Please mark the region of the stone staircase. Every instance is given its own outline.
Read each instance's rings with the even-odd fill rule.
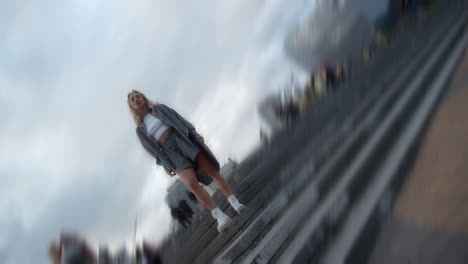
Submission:
[[[355,71],[352,78],[335,89],[332,93],[318,101],[289,129],[278,134],[271,145],[259,148],[237,166],[229,180],[240,201],[249,207],[241,216],[236,216],[219,190],[213,196],[220,208],[233,218],[233,224],[224,234],[218,234],[215,222],[207,210],[203,211],[188,229],[172,234],[160,248],[165,263],[365,263],[380,224],[379,220],[387,213],[416,153],[421,131],[443,93],[445,73],[450,68],[463,40],[467,16],[466,8],[457,0],[440,6],[419,23],[408,18],[402,22],[387,47],[376,52],[370,62]]]

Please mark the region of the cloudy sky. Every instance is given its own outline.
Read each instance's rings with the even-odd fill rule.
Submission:
[[[109,243],[112,248],[132,241],[134,216],[139,218],[139,236],[156,242],[168,233],[170,217],[163,198],[170,180],[139,145],[126,102],[127,93],[132,89],[139,89],[154,100],[171,106],[192,122],[222,163],[231,157],[241,160],[258,144],[258,124],[256,114],[256,102],[288,80],[293,72],[299,79],[302,74],[283,54],[284,37],[309,13],[314,1],[296,0],[225,0],[182,1],[178,0],[0,0],[0,263],[47,263],[46,250],[49,241],[56,239],[62,230],[78,231],[94,244]]]

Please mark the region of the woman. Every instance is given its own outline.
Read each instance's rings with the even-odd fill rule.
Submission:
[[[140,141],[143,146],[156,160],[157,164],[163,166],[166,172],[171,176],[178,174],[182,180],[186,185],[206,207],[211,211],[211,215],[217,220],[219,233],[223,231],[229,226],[231,219],[220,210],[212,198],[202,187],[197,179],[194,168],[199,167],[214,180],[226,197],[228,201],[239,215],[246,207],[239,202],[233,194],[228,184],[219,172],[219,164],[216,159],[208,148],[204,143],[204,139],[198,134],[192,124],[187,121],[172,109],[163,104],[153,103],[149,100],[140,92],[134,90],[128,94],[128,104],[137,126],[136,132]]]

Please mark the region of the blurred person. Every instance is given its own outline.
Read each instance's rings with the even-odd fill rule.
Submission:
[[[196,176],[195,167],[203,169],[217,184],[235,211],[239,214],[246,208],[245,205],[241,204],[233,194],[230,187],[227,182],[219,173],[220,166],[213,154],[204,143],[204,139],[196,131],[193,125],[172,109],[164,104],[154,103],[147,99],[143,93],[134,90],[127,95],[127,102],[137,127],[136,130],[137,135],[142,145],[155,159],[157,164],[162,166],[168,174],[172,176],[178,174],[187,187],[192,191],[211,213],[212,217],[217,220],[219,233],[223,231],[231,224],[231,219],[221,210],[217,206],[215,202],[206,190],[202,188]]]
[[[310,104],[311,104],[316,100],[317,96],[315,88],[315,78],[317,78],[313,75],[315,74],[311,74],[310,79],[310,86],[308,88],[311,90],[309,91],[310,97]]]
[[[320,74],[325,83],[326,88],[332,88],[335,86],[337,79],[334,71],[330,66],[325,63],[321,63],[320,68]]]
[[[191,226],[191,219],[187,217],[187,215],[183,213],[181,209],[178,207],[174,207],[176,208],[171,208],[171,215],[173,219],[180,223],[183,227],[187,228],[190,224]]]
[[[323,77],[319,72],[314,78],[314,84],[313,82],[315,94],[318,97],[320,97],[325,94],[325,86]]]
[[[406,13],[410,11],[411,11],[411,7],[413,6],[413,2],[415,1],[407,0],[400,0],[400,4],[401,10],[402,13]]]
[[[149,242],[143,241],[142,247],[142,251],[144,258],[148,264],[162,264],[162,259],[160,255],[159,250],[148,243]]]
[[[85,241],[81,240],[77,235],[69,233],[62,233],[60,241],[60,262],[58,263],[65,264],[97,264],[97,258],[94,253]]]
[[[91,248],[86,242],[75,235],[68,234],[64,234],[62,237],[61,264],[97,264],[97,258],[95,254]]]
[[[192,219],[194,212],[191,208],[187,203],[185,200],[180,200],[178,204],[179,210],[180,208],[182,212],[187,218]]]
[[[202,210],[203,206],[199,202],[196,197],[193,193],[187,190],[186,192],[188,197],[190,201],[194,206],[195,208],[193,209],[195,214]],[[210,188],[209,185],[206,187]],[[201,206],[200,208],[200,204]]]
[[[229,163],[231,168],[233,169],[238,165],[237,161],[230,158],[228,158],[228,163]]]
[[[137,264],[141,264],[143,262],[144,258],[143,254],[140,248],[138,246],[135,250],[135,263]]]
[[[107,246],[100,246],[99,249],[99,254],[98,258],[99,262],[97,263],[102,264],[112,264],[111,257],[109,250]]]
[[[312,100],[313,95],[313,91],[312,82],[310,81],[308,81],[305,86],[301,94],[299,101],[299,108],[301,112],[305,110],[310,104]]]
[[[61,260],[61,251],[59,246],[54,242],[52,242],[49,247],[48,251],[48,255],[50,260],[52,264],[60,264]]]
[[[143,249],[141,247],[137,247],[135,253],[135,260],[136,264],[149,264],[149,262],[145,255],[144,256]]]
[[[192,192],[188,191],[186,191],[187,195],[191,201],[194,201],[192,202],[197,203],[198,201],[196,197]]]
[[[284,107],[285,107],[285,119],[288,126],[291,125],[294,120],[295,120],[299,113],[299,107],[295,102],[291,100],[287,100]]]
[[[345,79],[344,74],[343,67],[341,63],[337,63],[335,68],[335,72],[336,78],[338,82],[342,82]]]

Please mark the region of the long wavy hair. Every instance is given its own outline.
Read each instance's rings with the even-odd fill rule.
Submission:
[[[154,102],[148,99],[144,94],[137,90],[133,90],[127,94],[127,102],[132,116],[136,125],[138,126],[142,126],[143,124],[143,119],[147,113],[149,108],[152,108],[159,104],[156,102]],[[146,103],[147,108],[139,111],[139,110],[134,109],[130,104],[130,96],[133,94],[138,94],[143,97]]]

